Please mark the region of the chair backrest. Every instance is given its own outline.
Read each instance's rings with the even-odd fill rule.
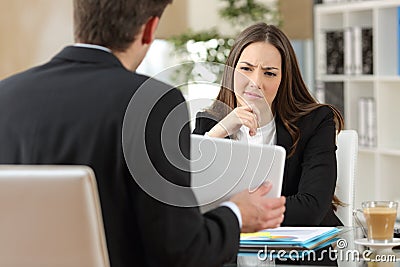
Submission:
[[[89,167],[83,166],[8,165],[0,165],[0,266],[64,266],[109,267],[109,261],[97,188],[93,171]]]
[[[353,226],[353,218],[352,213],[355,203],[355,184],[356,168],[358,152],[358,133],[354,130],[342,130],[337,137],[337,149],[336,153],[337,161],[337,182],[335,194],[339,199],[347,205],[344,207],[339,206],[336,214],[345,226]]]

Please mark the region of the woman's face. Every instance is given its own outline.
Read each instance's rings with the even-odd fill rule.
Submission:
[[[234,91],[239,105],[244,105],[246,102],[255,106],[262,112],[266,108],[270,109],[272,103],[277,93],[281,81],[282,73],[281,55],[277,49],[272,45],[266,42],[257,42],[249,45],[244,49],[235,68],[234,83]],[[270,107],[266,106],[267,103]]]

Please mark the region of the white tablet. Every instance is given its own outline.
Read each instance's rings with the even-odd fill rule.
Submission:
[[[227,200],[234,194],[246,189],[252,191],[256,189],[265,181],[271,182],[273,186],[271,190],[265,197],[279,197],[281,193],[286,153],[285,148],[274,145],[264,145],[247,143],[240,141],[218,138],[213,138],[192,134],[191,139],[191,185],[200,207],[201,211],[204,212],[216,207],[222,202]]]

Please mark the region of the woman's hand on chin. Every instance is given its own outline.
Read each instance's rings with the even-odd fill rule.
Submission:
[[[247,106],[243,106],[237,107],[232,111],[223,119],[208,132],[208,136],[213,137],[225,138],[225,137],[236,133],[240,129],[243,124],[250,129],[249,132],[250,136],[254,136],[256,133],[259,126],[259,113],[257,109],[253,106],[252,107],[245,105]]]

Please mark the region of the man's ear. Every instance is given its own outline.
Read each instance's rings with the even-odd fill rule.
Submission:
[[[144,27],[144,29],[142,37],[142,43],[145,44],[151,44],[155,37],[155,32],[160,18],[158,17],[151,17],[147,22]]]

